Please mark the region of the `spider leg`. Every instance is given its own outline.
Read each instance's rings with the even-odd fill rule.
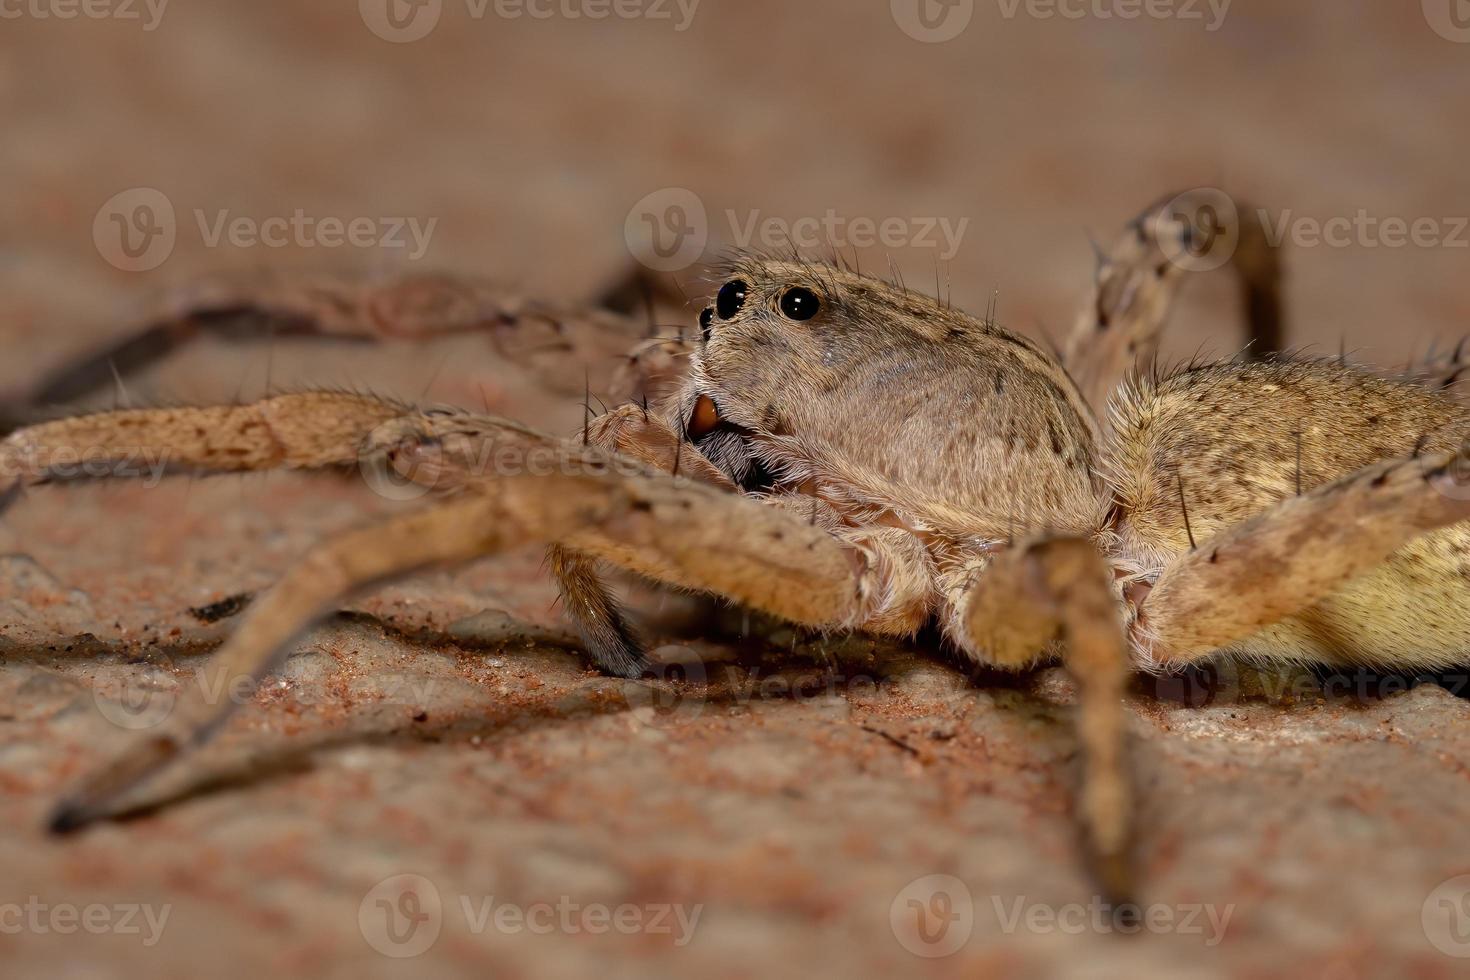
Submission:
[[[1141,600],[1132,628],[1137,646],[1150,662],[1170,666],[1197,660],[1311,606],[1356,577],[1375,568],[1422,534],[1470,519],[1470,445],[1458,452],[1375,464],[1298,497],[1287,499],[1260,515],[1224,531],[1170,562]]]
[[[431,565],[464,561],[534,540],[552,541],[667,583],[719,594],[797,623],[837,628],[856,624],[863,614],[863,560],[834,537],[781,511],[741,497],[648,473],[618,473],[609,456],[569,445],[555,473],[469,481],[456,493],[424,508],[338,535],[312,550],[245,613],[238,628],[205,669],[215,682],[191,686],[170,717],[171,734],[134,743],[118,760],[86,782],[57,809],[52,826],[59,831],[74,830],[98,818],[137,806],[134,791],[165,767],[208,739],[228,715],[232,705],[219,703],[207,692],[229,690],[235,678],[259,678],[271,669],[288,643],[344,594]],[[442,446],[423,444],[427,452],[442,452]]]
[[[541,375],[549,385],[568,391],[582,388],[583,369],[594,373],[599,390],[614,383],[629,350],[645,331],[640,323],[606,310],[551,307],[483,280],[423,273],[392,276],[256,273],[204,279],[177,293],[143,319],[143,323],[119,339],[44,374],[32,388],[6,397],[5,416],[13,421],[40,407],[74,401],[113,385],[115,377],[144,369],[203,336],[241,337],[309,336],[351,341],[416,340],[476,331],[488,333],[500,355]]]
[[[1174,196],[1153,205],[1132,222],[1111,249],[1098,248],[1098,262],[1091,292],[1064,347],[1063,362],[1105,427],[1107,401],[1114,388],[1139,366],[1154,364],[1170,306],[1188,270],[1212,268],[1229,261],[1239,280],[1248,327],[1250,356],[1261,357],[1281,349],[1283,338],[1280,292],[1281,271],[1278,252],[1269,239],[1262,212],[1230,200],[1219,192],[1200,190]]]
[[[1033,665],[1054,650],[1080,685],[1076,725],[1083,758],[1083,771],[1078,803],[1078,820],[1095,877],[1113,904],[1129,903],[1132,890],[1130,861],[1133,809],[1131,783],[1126,751],[1126,713],[1123,696],[1130,669],[1127,641],[1109,567],[1090,541],[1073,537],[1049,537],[1023,542],[994,554],[971,581],[956,585],[947,598],[946,629],[969,655],[983,663],[1013,671]]]
[[[7,486],[7,499],[25,485],[98,477],[142,476],[151,473],[221,473],[283,468],[309,469],[356,464],[370,434],[383,424],[412,412],[406,406],[370,396],[329,392],[307,392],[276,396],[245,405],[121,410],[74,416],[19,429],[0,440],[0,477]]]
[[[258,680],[270,671],[291,639],[325,611],[328,603],[353,590],[433,563],[470,559],[488,546],[495,533],[476,535],[477,528],[493,528],[495,502],[486,496],[469,495],[440,502],[435,506],[340,534],[312,550],[243,615],[239,627],[203,669],[202,683],[188,686],[169,717],[170,734],[152,735],[132,743],[112,762],[85,781],[58,806],[50,822],[54,832],[70,832],[114,811],[136,788],[191,749],[204,744],[220,727],[234,708],[234,698],[209,693],[227,691],[241,679]]]
[[[598,559],[555,545],[549,550],[549,565],[560,586],[565,611],[583,640],[584,647],[601,669],[616,675],[636,678],[649,668],[642,644],[623,607],[600,573]],[[588,445],[638,461],[653,470],[677,474],[735,494],[739,489],[655,411],[637,405],[622,405],[591,421],[582,436]]]
[[[1462,384],[1470,374],[1470,338],[1462,338],[1452,349],[1438,354],[1432,352],[1421,359],[1410,362],[1399,376],[1423,385],[1433,390],[1445,392],[1463,401],[1467,396]]]

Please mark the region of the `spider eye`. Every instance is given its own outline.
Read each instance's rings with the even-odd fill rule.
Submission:
[[[714,314],[713,308],[705,308],[701,313],[699,319],[703,342],[708,343],[711,337],[711,327]]]
[[[742,308],[745,302],[748,288],[746,282],[739,280],[728,281],[719,291],[716,300],[716,310],[721,320],[729,320]]]
[[[811,319],[818,311],[820,307],[820,302],[816,294],[806,288],[796,287],[787,291],[782,297],[780,303],[781,312],[788,318],[795,321],[803,321]]]

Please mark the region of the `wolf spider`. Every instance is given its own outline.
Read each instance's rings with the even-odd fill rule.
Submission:
[[[1109,895],[1128,894],[1133,802],[1126,755],[1124,686],[1131,670],[1163,671],[1222,655],[1415,669],[1453,666],[1470,646],[1470,477],[1463,440],[1470,414],[1441,384],[1460,364],[1393,379],[1328,359],[1243,358],[1132,377],[1136,364],[1154,360],[1167,309],[1189,263],[1169,261],[1203,233],[1175,202],[1148,209],[1101,258],[1090,299],[1060,356],[998,325],[835,263],[744,255],[727,264],[676,393],[655,403],[623,403],[566,440],[472,411],[425,410],[362,394],[303,391],[236,406],[105,411],[17,429],[0,447],[19,484],[48,482],[40,458],[65,447],[166,447],[176,469],[211,472],[377,465],[433,490],[420,504],[319,543],[254,604],[204,669],[216,678],[261,677],[278,664],[293,637],[350,592],[421,568],[471,560],[531,541],[550,545],[552,569],[593,664],[609,673],[636,679],[650,666],[603,574],[605,566],[731,601],[811,629],[909,636],[933,622],[964,659],[1012,671],[1057,658],[1078,681],[1077,731],[1084,765],[1075,810],[1091,866]],[[211,737],[231,708],[201,695],[224,684],[191,686],[163,734],[138,739],[58,805],[51,826],[65,832],[131,808],[153,777]],[[494,303],[471,288],[451,304],[407,302],[418,331],[497,328],[534,313],[553,325],[552,338],[597,331],[598,319]],[[1255,225],[1241,222],[1233,255],[1253,335],[1273,345],[1279,334],[1276,259]],[[253,308],[226,297],[194,325],[262,314],[306,332],[337,333],[384,321],[377,293],[360,293],[319,322],[288,301]],[[486,472],[474,462],[535,456],[555,463],[536,472]],[[155,324],[142,347],[162,350],[189,332]]]

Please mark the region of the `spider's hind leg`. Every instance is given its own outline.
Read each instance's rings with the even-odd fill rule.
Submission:
[[[1337,625],[1320,629],[1381,662],[1412,669],[1453,666],[1464,654],[1463,639],[1470,635],[1470,616],[1466,616],[1461,565],[1470,541],[1462,522],[1470,521],[1470,442],[1459,451],[1371,465],[1297,497],[1289,498],[1251,519],[1230,527],[1168,563],[1141,601],[1133,627],[1138,647],[1149,662],[1175,668],[1261,634],[1347,589],[1358,589],[1339,605]],[[1411,609],[1412,621],[1395,627],[1383,613],[1387,608]]]
[[[131,331],[48,372],[26,390],[7,394],[0,406],[5,429],[16,428],[45,408],[75,402],[115,384],[116,379],[150,367],[200,338],[257,339],[297,336],[352,341],[422,340],[473,332],[487,334],[500,355],[539,376],[549,387],[569,393],[582,388],[584,372],[591,374],[598,391],[627,383],[625,361],[643,369],[637,355],[624,356],[646,330],[637,321],[603,309],[550,306],[485,280],[432,273],[387,275],[265,272],[225,275],[200,280],[153,307]]]

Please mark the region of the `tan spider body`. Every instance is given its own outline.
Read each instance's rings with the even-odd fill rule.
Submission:
[[[1155,670],[1223,653],[1405,668],[1449,666],[1470,650],[1470,522],[1470,481],[1462,448],[1470,411],[1421,380],[1389,380],[1323,361],[1230,362],[1124,384],[1136,359],[1152,357],[1180,268],[1164,260],[1160,243],[1187,232],[1157,208],[1138,219],[1100,268],[1095,293],[1061,360],[1004,328],[855,272],[805,261],[742,257],[729,266],[678,394],[653,407],[625,404],[594,421],[579,439],[558,440],[496,418],[456,411],[420,412],[367,396],[308,392],[235,407],[125,411],[63,419],[13,432],[0,451],[27,483],[46,482],[38,450],[66,446],[165,446],[181,469],[217,471],[368,464],[389,468],[438,492],[400,514],[324,542],[253,606],[206,670],[227,678],[268,673],[295,634],[349,591],[429,565],[463,561],[535,540],[549,544],[568,610],[601,668],[635,678],[649,665],[599,571],[604,562],[670,585],[717,595],[812,628],[910,635],[932,620],[971,661],[1014,670],[1057,655],[1079,680],[1078,728],[1085,766],[1077,813],[1098,878],[1115,898],[1127,894],[1132,808],[1125,756],[1124,684],[1131,668]],[[63,830],[139,805],[151,776],[215,730],[229,708],[197,697],[175,712],[173,732],[138,743],[61,805],[54,825]],[[1237,258],[1256,335],[1275,336],[1275,265],[1244,228]],[[521,459],[537,452],[556,461],[536,472],[488,472],[475,461]],[[1091,408],[1116,389],[1110,415]]]

